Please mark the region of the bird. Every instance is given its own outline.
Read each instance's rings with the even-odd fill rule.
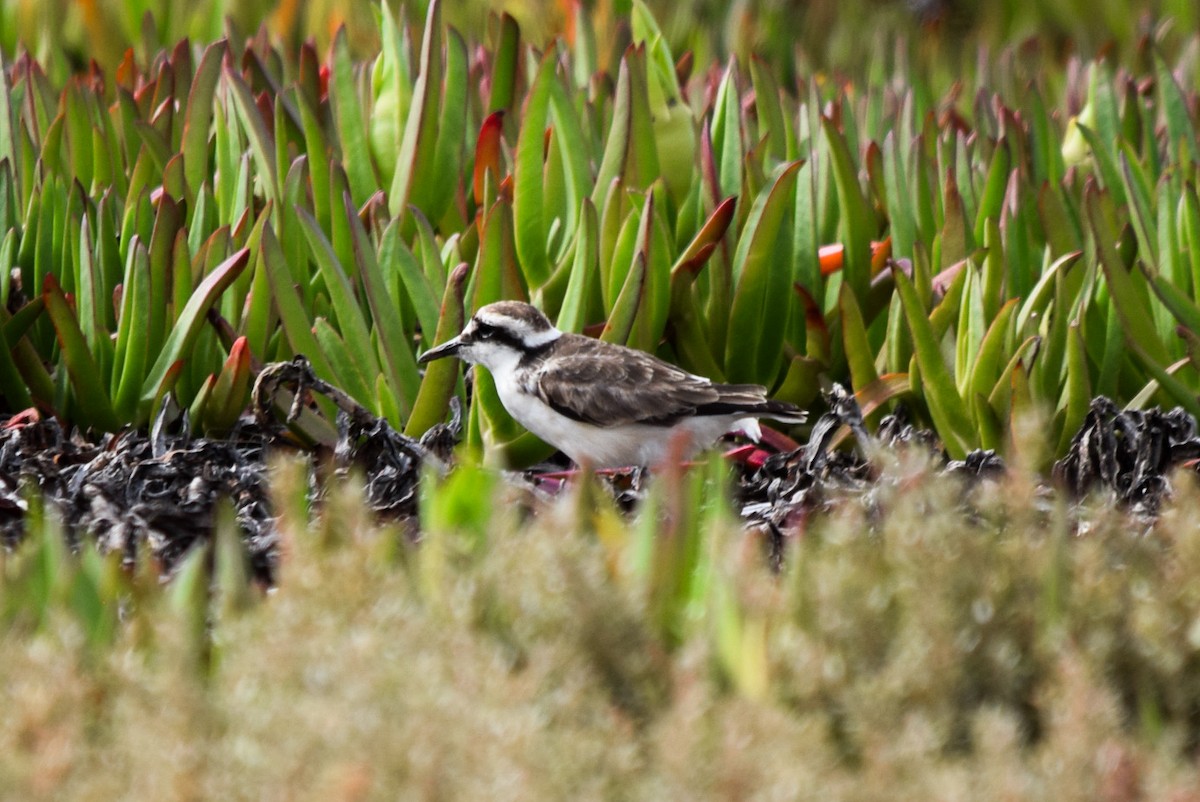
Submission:
[[[459,335],[421,354],[420,364],[452,356],[487,369],[492,374],[500,400],[511,416],[530,432],[561,451],[577,465],[600,469],[660,465],[669,457],[687,460],[725,434],[737,430],[757,441],[761,431],[756,418],[765,417],[787,423],[803,423],[807,416],[794,404],[768,399],[766,387],[752,384],[722,384],[684,370],[644,351],[558,330],[538,308],[519,301],[498,301],[479,308]]]

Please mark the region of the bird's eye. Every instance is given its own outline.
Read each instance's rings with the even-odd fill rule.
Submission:
[[[490,339],[495,334],[495,329],[490,326],[482,325],[476,328],[474,335],[475,339],[482,340]]]

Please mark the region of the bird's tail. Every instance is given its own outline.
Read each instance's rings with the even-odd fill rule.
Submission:
[[[783,423],[801,424],[807,421],[807,412],[793,404],[775,400],[768,400],[761,405],[758,414]]]
[[[807,418],[807,413],[794,404],[767,398],[766,389],[760,385],[746,384],[736,385],[717,385],[721,400],[706,406],[712,408],[709,414],[719,413],[742,414],[747,416],[766,417],[784,423],[797,424],[804,423]]]

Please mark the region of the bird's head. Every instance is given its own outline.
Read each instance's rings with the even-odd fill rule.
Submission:
[[[541,349],[558,339],[561,335],[544,314],[529,304],[513,301],[500,301],[480,308],[458,336],[422,354],[418,361],[422,364],[449,356],[455,356],[471,364],[480,364],[491,370],[515,365],[528,354]]]

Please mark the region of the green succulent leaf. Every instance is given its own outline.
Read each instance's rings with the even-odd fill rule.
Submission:
[[[731,381],[773,384],[781,367],[781,342],[770,332],[783,328],[788,314],[790,275],[786,260],[790,257],[791,214],[795,200],[795,181],[801,163],[793,162],[782,169],[772,184],[764,189],[755,200],[738,244],[733,264],[735,287],[725,354],[725,373]]]
[[[170,380],[179,363],[187,358],[209,311],[220,296],[237,278],[249,263],[250,249],[243,248],[220,264],[200,282],[184,309],[180,313],[156,360],[148,372],[142,385],[138,417],[146,418],[152,405],[170,388]]]
[[[458,360],[444,359],[433,362],[427,367],[410,417],[405,428],[405,434],[414,438],[425,433],[429,428],[445,419],[458,377]],[[465,264],[461,264],[451,272],[442,301],[437,329],[430,347],[442,344],[458,334],[465,323],[464,304],[464,290],[469,267]]]
[[[81,403],[81,411],[91,425],[103,431],[115,431],[122,425],[114,410],[103,380],[90,352],[73,310],[69,305],[56,279],[52,276],[47,276],[43,286],[42,298],[48,315],[57,333],[66,367]]]
[[[954,379],[944,362],[938,343],[911,281],[901,273],[896,276],[897,288],[914,344],[915,356],[921,372],[923,395],[936,427],[943,437],[948,452],[954,459],[961,459],[976,445],[977,437],[968,408],[958,393]]]

